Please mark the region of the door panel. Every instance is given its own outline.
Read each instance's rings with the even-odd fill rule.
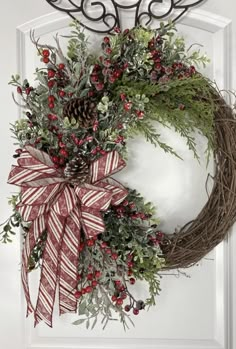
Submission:
[[[93,331],[87,330],[83,327],[73,327],[70,322],[77,319],[77,315],[66,315],[59,318],[55,306],[54,328],[51,329],[42,324],[33,330],[33,319],[24,320],[25,305],[20,285],[20,239],[18,235],[14,244],[6,247],[0,246],[1,278],[4,284],[1,288],[0,343],[2,348],[37,349],[113,348],[174,349],[190,348],[201,349],[232,348],[230,326],[236,313],[232,313],[231,305],[233,288],[232,267],[235,238],[218,246],[210,255],[197,266],[186,271],[188,278],[181,274],[162,276],[162,291],[155,308],[135,318],[136,326],[125,333],[121,325],[114,322],[104,331],[98,325]],[[148,200],[152,200],[157,206],[159,215],[166,230],[171,231],[177,226],[185,223],[197,214],[206,201],[205,183],[208,172],[212,170],[212,165],[206,170],[203,151],[201,165],[192,159],[192,154],[186,149],[185,142],[172,131],[163,130],[163,136],[184,158],[184,163],[167,155],[145,143],[142,139],[136,139],[128,144],[131,157],[128,169],[117,177],[123,182],[140,190]],[[216,80],[219,86],[226,89],[231,88],[231,48],[230,44],[231,30],[231,20],[197,9],[189,13],[177,27],[189,43],[197,42],[204,45],[203,51],[211,58],[211,64],[204,73]],[[25,15],[23,10],[19,9],[19,15],[22,11],[22,20],[12,21],[12,25],[17,29],[17,64],[20,75],[33,81],[34,68],[40,64],[29,36],[30,29],[34,29],[36,37],[40,37],[41,43],[52,43],[52,35],[68,32],[69,19],[62,13],[50,13],[52,9],[37,3],[37,10],[32,8],[27,14],[28,19],[35,19],[25,24]],[[8,129],[8,121],[12,122],[20,116],[9,97],[10,89],[7,89],[8,96],[4,100],[4,115],[7,115],[1,128],[2,160],[5,169],[1,174],[1,220],[10,213],[6,206],[6,198],[12,190],[5,183],[12,159],[13,148]],[[36,295],[38,275],[34,272],[31,276],[31,291]],[[15,63],[5,57],[2,63],[14,74]],[[125,17],[124,27],[132,26],[132,14]],[[149,168],[150,177],[146,178],[146,172],[141,170],[140,162]],[[141,298],[145,290],[137,284],[136,292]],[[199,148],[201,152],[204,147],[204,141],[199,138]],[[1,82],[1,90],[6,91],[6,79]],[[92,43],[97,40],[97,35],[89,35]],[[22,9],[29,2],[22,1]],[[10,35],[13,39],[12,27]],[[17,336],[12,336],[13,331]],[[11,25],[6,23],[6,27]],[[4,43],[7,48],[8,43]]]

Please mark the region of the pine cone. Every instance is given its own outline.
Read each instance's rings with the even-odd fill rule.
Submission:
[[[75,157],[66,164],[66,168],[64,169],[64,173],[65,177],[69,179],[71,183],[78,184],[76,183],[80,184],[86,182],[89,178],[89,168],[87,163],[80,157]]]
[[[97,116],[97,112],[96,103],[87,98],[76,98],[71,100],[64,106],[63,113],[63,117],[68,117],[70,121],[74,118],[79,124],[81,127],[85,127],[86,128],[92,125],[95,120]]]

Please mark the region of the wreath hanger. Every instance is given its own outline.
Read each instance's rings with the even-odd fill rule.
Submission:
[[[121,21],[122,17],[121,10],[133,10],[135,13],[134,22],[134,26],[144,25],[145,27],[154,21],[163,21],[171,18],[172,22],[178,21],[188,10],[201,4],[204,0],[192,1],[186,4],[184,0],[172,0],[168,1],[158,0],[153,0],[146,4],[144,0],[132,1],[124,1],[125,5],[119,1],[111,0],[108,2],[83,0],[79,1],[65,0],[46,0],[48,4],[58,11],[66,13],[69,16],[76,21],[78,14],[84,19],[80,20],[80,24],[90,31],[97,33],[111,33],[115,27],[122,28]],[[95,25],[103,23],[103,29],[98,28],[100,27]],[[91,25],[85,24],[84,22],[90,21]]]

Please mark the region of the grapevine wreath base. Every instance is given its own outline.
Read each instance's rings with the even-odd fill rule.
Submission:
[[[113,35],[104,37],[101,44],[102,51],[99,57],[91,55],[88,42],[78,23],[74,21],[68,43],[68,53],[65,57],[56,36],[56,47],[41,45],[31,36],[43,64],[35,73],[37,85],[33,88],[27,80],[21,82],[19,76],[12,76],[11,84],[15,86],[22,101],[23,117],[12,125],[12,131],[17,141],[18,147],[14,156],[17,160],[17,165],[12,167],[8,182],[20,186],[20,193],[13,195],[9,202],[13,207],[13,215],[4,223],[1,241],[10,242],[15,227],[22,227],[24,234],[24,243],[22,255],[22,280],[27,306],[27,314],[34,313],[35,325],[41,321],[51,326],[56,289],[59,288],[59,304],[60,314],[78,311],[79,319],[74,324],[85,324],[93,328],[101,315],[104,328],[110,320],[118,317],[126,329],[127,320],[131,321],[130,313],[137,315],[147,307],[155,304],[155,298],[160,292],[160,273],[164,270],[187,268],[197,263],[219,243],[224,239],[235,220],[236,206],[236,142],[236,128],[234,112],[227,104],[213,83],[197,71],[195,66],[207,63],[207,58],[198,51],[186,50],[184,40],[176,35],[175,28],[171,23],[156,30],[138,27],[122,32],[119,28],[115,28]],[[144,135],[149,142],[176,156],[174,149],[162,142],[153,122],[172,127],[185,138],[195,157],[198,158],[193,133],[197,131],[208,139],[207,155],[214,154],[215,172],[212,191],[205,206],[195,219],[173,234],[161,232],[152,203],[146,203],[140,194],[116,181],[110,177],[125,167],[128,158],[126,140],[138,134]],[[32,304],[28,284],[28,274],[37,267],[42,270],[36,307]],[[149,297],[145,300],[135,299],[131,289],[137,279],[149,284]]]
[[[214,113],[214,127],[215,147],[214,154],[215,166],[214,185],[208,201],[197,217],[197,218],[185,225],[177,234],[165,235],[162,245],[162,250],[165,257],[166,264],[165,268],[170,269],[190,267],[198,262],[215,247],[224,240],[229,230],[235,222],[236,218],[236,199],[235,195],[236,191],[236,141],[235,137],[236,133],[236,129],[235,116],[232,110],[216,90],[211,90],[212,96],[218,108]]]

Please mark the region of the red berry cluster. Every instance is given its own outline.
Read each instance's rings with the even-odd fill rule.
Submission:
[[[25,95],[26,97],[30,95],[33,90],[34,90],[32,86],[31,87],[27,81],[23,84],[25,85],[19,86],[17,86],[17,93],[21,95]]]
[[[138,315],[140,310],[144,309],[145,305],[143,301],[139,300],[140,301],[136,301],[135,299],[129,291],[126,285],[119,280],[115,280],[114,283],[115,288],[115,292],[111,297],[112,302],[114,302],[117,307],[121,307],[124,305],[124,309],[127,313],[128,312],[132,309],[133,309],[133,313],[134,315]],[[130,285],[134,285],[136,282],[135,278],[131,278],[127,281],[129,281]],[[128,303],[125,306],[124,303],[127,299]]]
[[[150,73],[150,77],[152,81],[157,81],[161,83],[166,83],[172,78],[176,78],[180,79],[192,77],[196,72],[194,65],[189,67],[183,64],[182,62],[178,61],[175,62],[170,66],[166,63],[162,45],[164,41],[160,35],[156,37],[158,38],[153,38],[149,43],[148,47],[153,61],[153,68]]]
[[[123,93],[121,93],[120,96],[120,98],[123,102],[123,107],[126,112],[128,112],[132,110],[133,110],[136,115],[137,115],[138,119],[143,119],[144,115],[144,111],[143,111],[139,109],[137,109],[133,107],[133,103],[127,99],[127,96]]]
[[[42,52],[42,61],[46,64],[48,64],[50,61],[50,51],[47,49],[43,49]]]
[[[156,232],[155,233],[148,236],[149,242],[150,245],[157,246],[163,241],[164,235],[162,232],[158,231]]]
[[[126,70],[128,66],[128,62],[122,62],[116,61],[112,59],[112,54],[113,52],[110,43],[110,37],[104,37],[102,45],[103,55],[99,59],[100,63],[95,64],[90,78],[92,84],[97,91],[101,91],[105,89],[106,84],[115,84],[116,80],[120,78],[125,70]]]
[[[54,109],[55,107],[55,101],[58,99],[64,99],[67,95],[66,93],[61,86],[67,84],[68,79],[67,75],[65,71],[65,65],[62,63],[58,64],[60,65],[54,66],[54,68],[49,68],[47,73],[48,83],[48,87],[50,91],[54,88],[56,85],[57,87],[56,91],[54,91],[54,95],[50,92],[48,99],[48,105],[49,109]]]
[[[84,295],[87,294],[92,293],[94,289],[98,286],[99,282],[99,278],[100,279],[102,274],[101,272],[97,270],[93,270],[92,266],[90,266],[89,269],[90,269],[87,273],[79,274],[77,276],[78,284],[78,288],[75,292],[74,294],[75,298],[79,299],[80,298]]]
[[[151,216],[143,212],[139,212],[134,202],[129,202],[128,200],[124,200],[121,205],[117,206],[113,208],[115,212],[117,217],[120,218],[124,217],[128,217],[134,220],[137,219],[146,220],[151,218]]]

